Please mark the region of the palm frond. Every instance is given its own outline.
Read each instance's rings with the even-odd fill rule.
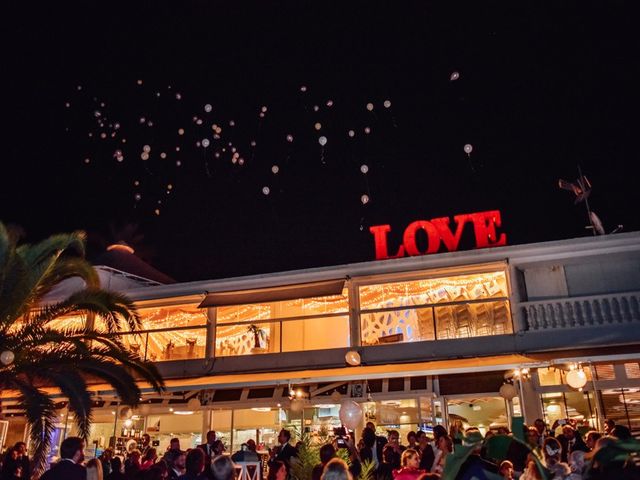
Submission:
[[[34,469],[33,475],[36,479],[44,471],[47,455],[51,445],[51,440],[55,427],[56,415],[55,406],[50,397],[37,388],[29,384],[18,379],[14,379],[13,383],[20,392],[19,398],[24,410],[28,423],[30,427],[29,432],[30,438],[34,453],[33,458]]]
[[[101,285],[98,273],[90,263],[83,258],[77,257],[59,257],[49,270],[39,280],[35,294],[38,299],[46,295],[61,282],[69,278],[81,278],[86,284],[87,288],[97,288]]]

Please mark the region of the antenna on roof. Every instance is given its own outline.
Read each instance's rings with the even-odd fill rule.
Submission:
[[[595,212],[591,211],[589,213],[591,225],[586,227],[585,228],[594,230],[594,234],[603,235],[607,234],[604,230],[602,223],[598,216],[597,216]]]
[[[559,188],[572,191],[576,197],[574,203],[577,204],[584,200],[588,218],[590,225],[585,228],[592,229],[593,235],[600,234],[604,234],[604,231],[600,232],[594,223],[594,216],[598,221],[599,227],[602,231],[602,224],[596,215],[591,212],[588,200],[592,188],[590,183],[586,176],[583,176],[580,165],[577,166],[579,176],[575,182],[570,182],[560,179],[558,183]]]

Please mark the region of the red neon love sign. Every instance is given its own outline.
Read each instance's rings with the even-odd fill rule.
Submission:
[[[501,213],[497,210],[457,215],[453,217],[456,227],[453,233],[450,227],[450,217],[435,218],[429,221],[419,220],[408,225],[404,232],[403,239],[403,244],[398,247],[397,252],[393,255],[388,254],[387,234],[392,230],[389,224],[370,227],[370,231],[374,236],[376,256],[378,260],[404,257],[405,255],[414,256],[437,253],[442,242],[448,251],[457,251],[466,222],[473,222],[476,244],[475,248],[486,248],[506,245],[506,234],[502,233],[497,237],[496,228],[501,226]],[[426,251],[420,251],[415,237],[419,231],[423,231],[427,234],[428,244]]]

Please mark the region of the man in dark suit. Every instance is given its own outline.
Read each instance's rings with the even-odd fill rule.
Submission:
[[[269,465],[276,461],[281,461],[285,463],[289,468],[291,457],[297,457],[297,452],[295,448],[289,444],[291,438],[291,434],[287,429],[282,429],[279,433],[278,438],[279,446],[275,448],[270,450],[270,456]]]
[[[575,431],[573,427],[569,425],[564,425],[562,429],[562,433],[556,437],[560,444],[562,449],[561,454],[561,461],[567,463],[568,458],[571,453],[576,450],[581,451],[588,452],[589,450],[581,437],[579,432]]]
[[[49,470],[42,475],[41,480],[86,480],[86,468],[81,464],[84,460],[84,441],[78,437],[68,437],[62,443],[60,449],[60,460]]]
[[[366,423],[366,428],[370,429],[375,435],[375,440],[374,444],[375,452],[373,452],[374,460],[375,464],[382,463],[383,459],[382,453],[384,447],[387,443],[387,439],[383,436],[379,436],[375,434],[376,431],[376,427],[374,423],[370,421]]]
[[[198,446],[205,454],[204,469],[204,474],[209,478],[213,478],[213,474],[211,470],[211,461],[216,455],[214,448],[214,444],[216,441],[216,432],[213,430],[207,432],[206,437],[206,443]]]

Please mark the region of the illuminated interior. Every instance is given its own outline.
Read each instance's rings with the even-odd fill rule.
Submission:
[[[123,342],[133,351],[137,353],[142,357],[152,361],[203,358],[205,353],[206,337],[206,325],[207,319],[206,310],[199,309],[194,305],[187,306],[176,306],[157,308],[143,309],[139,311],[142,323],[141,333],[121,335]]]
[[[364,345],[471,337],[512,333],[506,275],[504,271],[493,272],[416,280],[364,286],[360,287],[361,327],[362,341]]]
[[[314,350],[344,347],[349,346],[349,323],[348,312],[349,304],[347,290],[343,289],[342,294],[329,296],[298,299],[247,305],[217,307],[216,356],[226,356],[267,353]]]

